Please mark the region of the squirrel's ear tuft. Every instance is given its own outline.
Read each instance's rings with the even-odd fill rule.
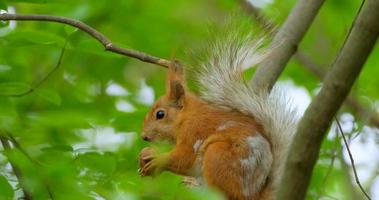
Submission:
[[[169,68],[170,68],[169,71],[170,69],[172,74],[173,73],[180,77],[181,79],[183,75],[183,67],[181,63],[177,60],[173,60],[175,61],[172,61],[172,63]]]
[[[184,87],[181,82],[182,81],[176,80],[170,82],[169,95],[168,93],[170,101],[173,103],[173,106],[181,108],[183,105],[185,95],[185,91]]]
[[[180,80],[178,81],[184,82],[184,78],[183,67],[179,61],[174,60],[174,61],[170,62],[172,63],[168,66],[168,84],[175,80]]]

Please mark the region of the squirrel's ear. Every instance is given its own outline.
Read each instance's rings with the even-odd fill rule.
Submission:
[[[183,105],[183,103],[185,95],[184,80],[183,69],[179,61],[172,61],[171,66],[170,64],[168,68],[169,72],[167,82],[167,92],[169,100],[173,103],[173,106],[181,108]]]
[[[181,82],[182,81],[176,80],[170,82],[170,86],[168,96],[170,101],[172,102],[173,106],[180,108],[184,106],[183,105],[185,95],[185,91],[184,87]]]

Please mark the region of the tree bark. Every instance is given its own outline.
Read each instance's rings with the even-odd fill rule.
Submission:
[[[259,89],[267,88],[267,89],[271,90],[271,89],[286,65],[292,56],[296,51],[299,43],[303,37],[310,26],[322,5],[325,0],[299,0],[282,26],[278,32],[274,37],[271,45],[272,51],[271,57],[261,64],[258,68],[253,78],[251,83],[254,88]]]
[[[345,105],[353,110],[360,118],[363,122],[367,122],[371,125],[379,128],[379,114],[375,110],[371,109],[360,103],[353,93],[346,98]],[[248,13],[253,16],[254,20],[258,22],[266,32],[268,34],[272,35],[275,31],[275,24],[266,17],[261,11],[246,0],[240,0],[241,5],[244,10]],[[307,55],[301,49],[297,49],[299,50],[294,54],[294,58],[306,69],[311,72],[322,81],[326,73],[325,67],[320,66],[313,62],[311,58]]]
[[[338,110],[348,94],[354,82],[358,76],[379,35],[379,0],[367,0],[352,26],[351,31],[347,39],[330,71],[325,77],[322,89],[309,106],[299,124],[298,129],[292,144],[286,164],[286,169],[282,181],[281,187],[277,195],[278,199],[298,200],[304,199],[310,180],[312,171],[319,154],[321,143],[333,117]]]

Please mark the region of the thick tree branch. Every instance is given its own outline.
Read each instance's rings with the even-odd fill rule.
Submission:
[[[361,104],[355,97],[354,93],[352,91],[346,99],[344,103],[350,108],[354,111],[355,111],[362,121],[367,122],[372,125],[378,128],[379,128],[379,115],[375,110],[371,109],[368,108]],[[322,68],[318,66],[305,55],[303,54],[305,53],[298,51],[295,55],[295,57],[299,63],[300,63],[308,70],[317,76],[321,80],[323,80],[326,73],[326,71]]]
[[[0,15],[0,20],[9,21],[9,20],[26,21],[46,21],[60,23],[69,25],[77,28],[85,32],[98,41],[104,46],[105,50],[133,58],[149,63],[156,64],[161,66],[166,67],[170,64],[170,61],[165,59],[160,58],[141,52],[134,50],[122,48],[117,46],[113,44],[111,40],[104,35],[88,25],[80,21],[64,17],[59,16],[41,15],[31,15],[11,14],[5,13]]]
[[[322,5],[325,0],[298,0],[298,1],[288,17],[273,39],[271,47],[272,47],[272,51],[271,58],[263,62],[258,68],[252,80],[252,87],[259,89],[271,89],[286,65],[292,56],[296,51],[299,43],[303,37],[310,26]]]
[[[344,45],[331,69],[324,79],[323,87],[319,93],[309,106],[301,120],[290,150],[281,186],[278,193],[278,199],[298,200],[304,199],[314,165],[317,159],[322,141],[331,121],[348,94],[354,82],[358,76],[379,35],[379,0],[368,0],[363,7],[362,11],[358,15],[353,25]]]
[[[368,123],[379,128],[379,114],[375,110],[367,108],[358,101],[352,93],[346,98],[345,104],[358,114],[358,115],[363,121],[368,119]],[[252,4],[245,0],[239,0],[243,9],[248,13],[253,16],[256,21],[265,29],[267,34],[272,34],[276,31],[275,28],[275,24],[269,19],[257,8],[252,5]],[[301,49],[297,49],[299,50],[294,54],[294,58],[306,69],[312,73],[316,76],[322,81],[324,77],[326,73],[325,68],[318,65],[306,54]]]
[[[9,160],[9,162],[16,177],[19,183],[24,195],[24,199],[27,200],[31,200],[33,199],[32,196],[26,189],[23,185],[22,179],[22,175],[20,170]],[[9,140],[1,132],[0,137],[0,141],[3,147],[4,151],[8,152],[9,151],[12,149],[9,143]]]

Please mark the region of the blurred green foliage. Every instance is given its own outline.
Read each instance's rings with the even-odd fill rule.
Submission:
[[[13,136],[21,147],[0,153],[0,199],[9,199],[22,196],[21,187],[9,166],[9,160],[21,171],[24,185],[35,199],[202,199],[220,199],[219,193],[206,189],[189,189],[180,184],[181,177],[167,173],[155,178],[141,178],[138,174],[138,153],[147,144],[139,139],[143,119],[150,106],[139,98],[143,80],[154,90],[156,97],[164,93],[165,69],[105,51],[99,43],[81,31],[62,24],[42,22],[0,22],[0,130]],[[182,0],[170,1],[148,0],[64,0],[0,0],[0,9],[13,8],[16,13],[29,14],[47,14],[65,16],[83,21],[109,37],[114,43],[164,58],[175,58],[190,60],[187,52],[204,44],[209,23],[219,24],[232,13],[241,12],[238,1],[230,0]],[[301,44],[300,49],[305,50],[318,65],[328,67],[336,56],[359,5],[358,1],[327,0],[314,24]],[[347,198],[349,187],[346,169],[336,166],[330,170],[330,154],[326,153],[342,147],[329,140],[325,140],[321,153],[321,157],[314,174],[308,198],[315,199],[323,195]],[[376,47],[356,85],[356,93],[373,101],[379,99],[379,79],[371,75],[379,74],[378,61],[379,51]],[[307,89],[311,95],[320,85],[319,79],[307,71],[296,61],[292,60],[281,77]],[[275,22],[282,23],[294,4],[295,0],[281,1],[277,0],[264,9],[264,13],[273,18]],[[38,87],[34,88],[55,67],[65,42],[67,46],[60,67]],[[128,90],[122,94],[113,95],[107,92],[113,84]],[[126,103],[134,108],[125,112],[116,106]],[[32,88],[35,90],[25,96],[15,97],[10,96],[24,93]],[[330,176],[324,180],[329,170]]]

